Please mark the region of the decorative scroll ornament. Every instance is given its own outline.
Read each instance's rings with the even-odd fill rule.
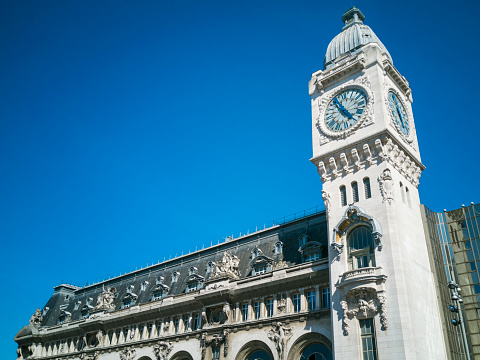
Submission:
[[[109,287],[107,290],[103,289],[103,291],[98,295],[97,300],[97,304],[95,308],[97,310],[114,310],[115,308],[114,302],[115,296],[115,290]]]
[[[136,354],[136,350],[132,347],[131,347],[123,349],[119,354],[121,360],[133,360]]]
[[[238,278],[239,276],[238,266],[240,261],[238,257],[234,255],[230,252],[225,251],[223,257],[221,261],[215,263],[215,267],[213,277],[230,276],[228,277]]]
[[[373,109],[374,95],[370,88],[370,83],[366,77],[361,77],[355,80],[352,80],[336,88],[330,92],[323,95],[318,104],[319,108],[319,115],[317,119],[316,125],[323,136],[322,143],[328,142],[330,138],[345,138],[354,133],[359,128],[367,125],[373,122]],[[340,132],[336,132],[329,130],[326,126],[324,121],[327,108],[331,101],[340,93],[349,89],[358,89],[364,92],[367,97],[367,104],[358,122],[357,122],[347,130]]]
[[[31,326],[32,325],[36,325],[34,326],[40,325],[43,319],[42,313],[40,308],[37,308],[34,313],[31,317],[29,322]]]
[[[391,175],[391,172],[387,167],[379,177],[378,180],[380,188],[380,191],[383,198],[383,202],[387,202],[390,206],[394,200],[394,181]]]
[[[172,343],[168,342],[160,341],[158,344],[153,347],[153,349],[155,356],[157,360],[166,360],[173,347]]]
[[[380,320],[383,330],[387,330],[388,326],[386,305],[387,303],[385,294],[379,295],[375,289],[371,288],[357,288],[346,293],[346,298],[340,301],[343,312],[343,317],[342,324],[345,336],[349,334],[350,328],[349,322],[354,318],[361,319],[374,317],[376,314],[380,313]]]
[[[324,190],[321,191],[322,195],[322,199],[323,199],[326,211],[326,216],[328,220],[329,217],[330,210],[331,204],[331,202],[330,193]]]
[[[283,360],[288,340],[292,337],[293,333],[292,332],[293,328],[286,326],[281,322],[277,322],[276,324],[271,327],[273,328],[269,330],[267,334],[268,338],[274,342],[280,360]]]

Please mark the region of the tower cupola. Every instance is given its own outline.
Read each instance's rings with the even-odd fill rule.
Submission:
[[[365,17],[361,11],[356,7],[352,7],[346,11],[342,17],[342,21],[345,23],[341,33],[336,36],[330,43],[328,46],[324,61],[324,70],[335,64],[338,59],[343,55],[349,53],[354,53],[363,46],[369,43],[377,43],[380,47],[383,53],[392,61],[390,54],[386,48],[376,35],[371,28],[363,23]]]

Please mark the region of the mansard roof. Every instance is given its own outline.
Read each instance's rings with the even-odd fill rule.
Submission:
[[[226,251],[239,258],[238,270],[240,279],[252,275],[252,251],[256,249],[260,250],[263,256],[273,260],[273,267],[281,261],[291,266],[301,263],[302,259],[299,249],[298,238],[305,233],[311,240],[324,244],[323,257],[327,256],[328,234],[325,211],[321,211],[298,220],[263,230],[204,249],[170,260],[89,286],[81,287],[76,287],[64,284],[56,287],[54,293],[43,309],[43,319],[40,326],[49,326],[56,325],[62,310],[71,314],[71,322],[81,319],[86,308],[94,311],[100,294],[107,289],[112,289],[115,296],[112,307],[113,311],[121,311],[122,305],[127,298],[135,301],[134,305],[156,301],[152,294],[162,288],[164,293],[163,297],[180,295],[186,292],[187,284],[194,277],[188,272],[191,267],[196,267],[195,280],[204,283],[212,279],[213,272],[207,270],[207,265],[211,262],[221,262]],[[275,253],[275,244],[279,241],[283,242],[283,251],[280,255]],[[179,273],[177,281],[172,281],[172,276],[175,272]],[[128,294],[135,294],[136,297],[128,296],[124,297]]]

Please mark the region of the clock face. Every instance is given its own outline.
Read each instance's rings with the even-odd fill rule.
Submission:
[[[348,129],[355,125],[361,118],[367,104],[367,96],[361,89],[349,89],[340,93],[331,100],[325,112],[325,126],[331,131],[339,133]]]
[[[397,125],[400,130],[405,136],[409,136],[410,129],[407,114],[402,103],[401,102],[393,91],[389,91],[388,95],[388,99],[391,113]]]

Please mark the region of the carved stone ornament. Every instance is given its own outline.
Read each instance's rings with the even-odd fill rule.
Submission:
[[[328,142],[332,138],[345,138],[354,133],[354,131],[363,126],[365,126],[373,122],[373,109],[374,95],[370,88],[370,83],[366,77],[362,77],[352,80],[324,94],[319,101],[318,105],[319,107],[319,115],[317,119],[316,125],[320,132],[324,136],[321,141],[322,144]],[[365,93],[367,97],[367,104],[360,119],[350,128],[342,132],[333,132],[325,126],[325,114],[329,104],[338,94],[349,89],[359,89]]]
[[[34,313],[31,317],[29,322],[31,326],[32,325],[39,326],[43,319],[42,313],[40,308],[37,308]]]
[[[133,360],[136,354],[136,349],[132,347],[128,347],[120,351],[119,356],[120,356],[120,360]]]
[[[292,337],[293,333],[292,332],[293,328],[287,326],[280,322],[278,322],[271,327],[273,328],[269,330],[267,334],[268,338],[274,342],[280,360],[284,359],[285,352],[288,340]]]
[[[386,108],[390,121],[391,126],[395,128],[403,140],[413,147],[412,143],[415,137],[415,130],[413,122],[413,117],[409,106],[407,106],[405,101],[403,97],[397,91],[387,84],[385,84],[385,98],[384,100]],[[388,95],[391,90],[400,102],[405,110],[407,114],[408,125],[409,129],[409,134],[407,137],[402,131],[402,130],[397,123],[391,111],[389,102]]]
[[[386,330],[388,328],[387,315],[387,311],[386,307],[387,303],[385,294],[378,294],[376,290],[372,288],[357,288],[346,293],[346,297],[340,301],[343,313],[342,327],[345,335],[348,335],[350,330],[350,321],[354,318],[360,319],[371,318],[380,312],[380,321],[382,326],[382,330]]]
[[[115,308],[114,302],[115,296],[115,291],[111,288],[110,287],[106,289],[108,290],[103,289],[103,291],[98,295],[97,300],[97,304],[95,308],[97,310],[114,310]]]
[[[331,206],[331,200],[330,193],[324,190],[321,191],[322,195],[322,199],[323,199],[326,211],[326,216],[328,220],[329,217],[330,210]]]
[[[284,313],[286,310],[286,299],[282,297],[282,298],[278,300],[277,305],[277,309],[279,313]]]
[[[394,200],[394,181],[391,174],[391,172],[387,167],[379,177],[378,180],[380,188],[380,191],[383,198],[383,202],[387,202],[390,206]]]
[[[349,230],[358,225],[364,225],[371,229],[373,238],[375,241],[378,250],[381,251],[383,247],[381,240],[383,232],[379,222],[373,217],[369,215],[361,208],[354,205],[350,205],[345,212],[342,218],[335,227],[331,245],[337,253],[337,261],[340,255],[343,251],[344,245],[344,239]]]
[[[223,257],[221,261],[215,263],[215,267],[213,277],[219,277],[226,276],[236,278],[240,277],[239,276],[238,266],[240,261],[238,257],[234,255],[230,252],[225,251]]]
[[[206,350],[209,347],[218,347],[223,344],[224,348],[224,357],[226,357],[228,353],[229,346],[228,341],[229,330],[224,329],[222,334],[215,334],[211,336],[207,336],[206,333],[203,333],[200,340],[200,344],[201,350],[202,360],[205,358]]]
[[[156,358],[158,360],[166,360],[173,347],[173,346],[171,342],[160,341],[157,345],[153,346],[153,350]]]
[[[99,353],[96,351],[92,353],[83,353],[80,355],[80,359],[83,360],[97,360],[99,356]]]

